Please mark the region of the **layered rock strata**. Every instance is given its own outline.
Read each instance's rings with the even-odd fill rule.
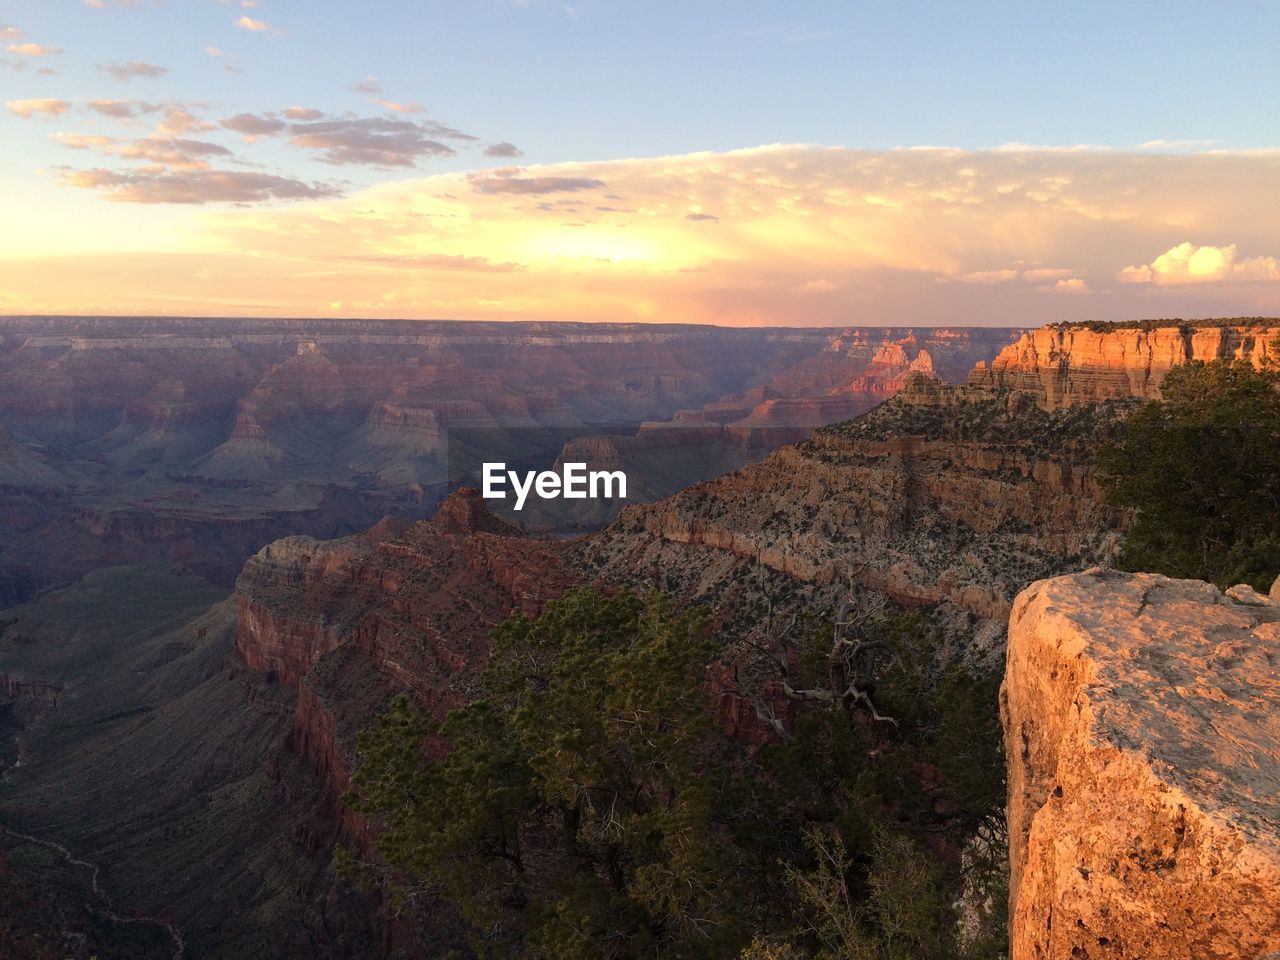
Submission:
[[[661,503],[628,508],[613,526],[581,542],[574,550],[585,568],[612,582],[635,582],[698,598],[721,591],[743,571],[717,558],[778,572],[791,580],[840,588],[852,579],[908,605],[940,603],[966,616],[1004,625],[1015,593],[1032,579],[1102,561],[1115,547],[1127,517],[1105,504],[1094,478],[1093,453],[1099,440],[1117,433],[1125,408],[1110,403],[1050,413],[1005,392],[979,391],[965,403],[933,405],[914,401],[910,384],[903,394],[860,418],[816,431],[807,442],[781,448],[763,461],[716,480],[697,484]],[[928,396],[942,388],[934,381],[921,381]]]
[[[563,542],[531,540],[487,512],[477,490],[454,493],[431,520],[415,524],[387,521],[360,535],[328,543],[297,536],[268,545],[247,563],[237,584],[235,650],[246,665],[279,684],[298,688],[290,745],[328,785],[326,807],[357,840],[368,840],[363,822],[338,803],[355,763],[355,736],[397,692],[408,692],[439,716],[473,699],[487,654],[489,631],[515,608],[535,615],[545,600],[558,594],[571,580],[559,571]]]
[[[1034,583],[1017,597],[1010,623],[1007,668],[1002,698],[1009,765],[1012,960],[1227,960],[1272,956],[1280,945],[1280,604],[1242,586],[1223,593],[1205,583],[1097,570]]]
[[[969,375],[971,385],[989,389],[1005,388],[1032,393],[1044,408],[1052,410],[1075,404],[1119,398],[1159,399],[1161,382],[1170,369],[1187,362],[1226,359],[1246,360],[1259,368],[1280,367],[1280,320],[1208,327],[1201,325],[1129,326],[1120,323],[1112,327],[1067,324],[1043,327],[1023,335],[1015,343],[1001,350],[989,367],[982,363]]]

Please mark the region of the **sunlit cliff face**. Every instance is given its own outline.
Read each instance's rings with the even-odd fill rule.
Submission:
[[[667,321],[798,325],[919,322],[1000,324],[1061,319],[1280,312],[1280,223],[1269,213],[1280,208],[1280,153],[1183,154],[1018,148],[986,152],[932,149],[873,152],[806,146],[773,146],[727,153],[493,169],[388,182],[342,196],[263,206],[156,206],[127,184],[87,193],[68,183],[57,192],[85,211],[65,228],[76,237],[64,247],[35,208],[21,214],[33,223],[25,241],[21,222],[0,246],[0,311],[11,312],[159,313]]]

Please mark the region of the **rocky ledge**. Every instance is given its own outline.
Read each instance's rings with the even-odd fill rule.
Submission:
[[[1098,569],[1032,584],[1017,597],[1010,622],[1007,668],[1002,698],[1009,766],[1012,960],[1091,958],[1095,960],[1218,960],[1280,956],[1280,934],[1280,603],[1242,586],[1221,594],[1213,585],[1146,574],[1128,575]]]

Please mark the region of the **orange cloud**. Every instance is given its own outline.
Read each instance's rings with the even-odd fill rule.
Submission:
[[[58,47],[29,42],[27,43],[10,43],[5,47],[8,52],[28,57],[37,58],[60,54],[64,52],[62,48]]]
[[[29,118],[40,115],[49,116],[55,116],[66,113],[72,107],[69,101],[59,99],[46,98],[42,99],[23,99],[6,101],[6,108],[10,113],[23,118]]]
[[[264,32],[270,29],[268,25],[263,21],[249,17],[248,15],[242,15],[239,19],[235,21],[235,26],[253,32]]]
[[[1171,248],[1147,265],[1129,265],[1119,273],[1118,279],[1124,283],[1181,284],[1204,283],[1229,281],[1242,282],[1261,282],[1280,281],[1280,260],[1267,256],[1239,259],[1236,244],[1224,246],[1196,246],[1188,241]]]
[[[399,113],[421,113],[426,111],[423,105],[416,100],[407,102],[397,102],[384,98],[380,98],[376,102],[389,111]]]
[[[1054,284],[1038,288],[1044,291],[1053,293],[1078,295],[1092,292],[1086,282],[1079,278],[1058,279]]]
[[[151,169],[82,171],[65,182],[142,206],[169,225],[161,249],[169,280],[160,284],[156,256],[114,254],[124,232],[114,221],[76,231],[81,248],[97,240],[112,269],[98,269],[96,260],[0,255],[0,284],[21,308],[135,312],[145,292],[151,311],[261,314],[701,321],[734,324],[1038,323],[1059,319],[1245,313],[1280,311],[1280,284],[1175,283],[1155,278],[1195,272],[1224,279],[1265,278],[1275,266],[1269,257],[1239,258],[1233,248],[1174,247],[1190,229],[1246,238],[1263,250],[1280,250],[1280,224],[1264,212],[1280,207],[1280,155],[925,149],[878,152],[777,144],[733,152],[491,169],[393,180],[339,198],[335,187],[255,170]],[[408,121],[385,118],[355,127],[282,115],[255,116],[279,122],[279,135],[316,137],[304,146],[329,151],[370,150]],[[190,140],[151,137],[148,144],[84,142],[83,147],[122,157],[127,148],[201,161]],[[1119,265],[1143,262],[1156,249],[1170,252],[1138,268],[1146,282],[1119,282]],[[180,215],[166,204],[267,203]],[[119,217],[142,216],[126,206]]]

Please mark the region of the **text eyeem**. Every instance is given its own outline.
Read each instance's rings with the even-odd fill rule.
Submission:
[[[529,493],[533,490],[541,499],[585,499],[589,497],[601,499],[627,498],[627,478],[623,471],[588,471],[585,463],[564,463],[562,474],[551,471],[528,471],[522,476],[515,471],[507,471],[505,462],[485,462],[483,466],[482,496],[486,499],[505,499],[508,480],[515,495],[514,510],[522,510]]]

